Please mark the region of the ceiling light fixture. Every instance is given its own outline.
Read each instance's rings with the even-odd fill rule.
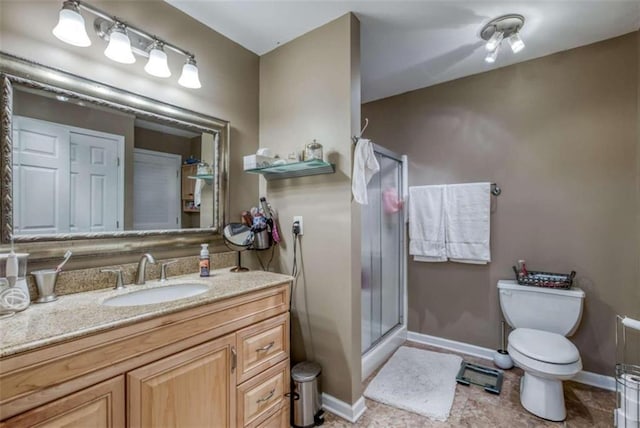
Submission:
[[[514,14],[510,14],[501,16],[492,20],[484,26],[480,32],[480,37],[486,41],[485,49],[489,52],[485,58],[486,63],[495,63],[502,43],[506,39],[510,46],[513,53],[517,53],[524,49],[525,45],[520,36],[520,32],[524,24],[525,20],[522,15]]]
[[[81,10],[86,11],[96,16],[93,27],[99,37],[109,43],[104,52],[107,57],[115,61],[126,64],[130,64],[136,61],[136,55],[149,58],[144,68],[147,73],[159,77],[170,77],[171,73],[165,48],[186,58],[186,62],[183,67],[181,76],[178,83],[188,88],[201,88],[194,54],[187,51],[129,24],[125,24],[122,20],[80,0],[65,0],[59,15],[59,21],[52,33],[59,39],[71,45],[83,47],[90,46],[91,42],[86,31],[84,19],[80,13]]]

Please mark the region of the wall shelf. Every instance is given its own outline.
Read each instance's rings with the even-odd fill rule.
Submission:
[[[213,179],[213,175],[211,174],[205,174],[207,175],[202,175],[188,176],[189,179],[197,180],[198,179],[202,179],[208,182],[211,182]]]
[[[255,174],[260,174],[264,176],[267,181],[275,180],[325,174],[330,174],[335,172],[335,166],[336,165],[319,160],[308,160],[310,161],[305,161],[253,169],[245,170],[245,172]]]

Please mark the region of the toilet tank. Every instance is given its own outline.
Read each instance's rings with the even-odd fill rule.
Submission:
[[[581,319],[585,294],[581,289],[573,287],[567,290],[519,285],[515,280],[500,280],[498,284],[500,305],[506,321],[512,328],[528,328],[548,331],[566,336],[570,336],[576,331]]]

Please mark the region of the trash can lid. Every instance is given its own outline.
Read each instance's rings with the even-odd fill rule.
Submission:
[[[301,382],[308,382],[313,380],[319,376],[321,372],[321,366],[317,363],[309,361],[305,361],[297,364],[293,367],[291,371],[291,375],[294,381]]]

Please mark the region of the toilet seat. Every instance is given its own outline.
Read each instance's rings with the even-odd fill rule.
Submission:
[[[580,360],[579,352],[575,345],[562,335],[546,331],[524,328],[517,328],[509,335],[508,342],[512,348],[531,359],[550,364],[571,364]]]

